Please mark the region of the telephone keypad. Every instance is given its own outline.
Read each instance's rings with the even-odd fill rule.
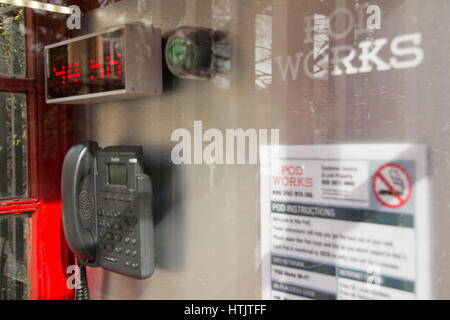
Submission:
[[[116,262],[119,260],[117,258],[109,256],[107,256],[106,255],[105,260],[112,262]]]
[[[98,246],[101,249],[105,249],[109,253],[103,255],[103,259],[109,262],[115,263],[122,260],[123,265],[136,270],[139,266],[139,256],[136,248],[138,231],[134,229],[138,223],[138,219],[134,215],[131,207],[132,197],[128,196],[105,194],[102,198],[104,199],[102,207],[97,210],[98,214],[98,224],[99,230],[98,232],[99,238],[106,242],[100,242]]]

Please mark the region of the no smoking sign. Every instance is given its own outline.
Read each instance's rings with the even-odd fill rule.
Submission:
[[[372,188],[376,198],[382,205],[391,208],[399,208],[406,204],[411,197],[412,191],[412,183],[411,178],[407,170],[398,164],[393,163],[389,163],[380,167],[374,174],[372,182]]]

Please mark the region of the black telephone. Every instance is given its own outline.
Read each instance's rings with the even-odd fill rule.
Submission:
[[[149,277],[154,270],[153,220],[151,205],[152,190],[150,177],[143,172],[143,154],[142,147],[134,146],[113,146],[101,149],[95,141],[73,146],[68,152],[64,160],[62,176],[62,217],[64,230],[68,244],[84,265],[95,267],[101,267],[125,275],[141,279]]]

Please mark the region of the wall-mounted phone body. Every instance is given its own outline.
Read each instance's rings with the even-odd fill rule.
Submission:
[[[150,177],[144,173],[143,166],[144,161],[142,147],[132,146],[115,146],[102,149],[94,141],[73,146],[66,155],[63,166],[62,181],[63,226],[67,241],[70,247],[88,266],[101,267],[124,275],[142,279],[150,276],[154,270],[154,254],[153,223],[151,203],[152,191]]]
[[[71,104],[96,103],[124,99],[129,99],[162,94],[162,67],[161,30],[139,23],[131,23],[109,29],[105,31],[90,34],[65,41],[45,46],[46,103]]]

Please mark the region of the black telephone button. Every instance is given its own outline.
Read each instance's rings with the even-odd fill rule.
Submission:
[[[100,221],[99,219],[98,226],[103,227],[105,226],[105,220],[101,219]]]
[[[108,256],[103,257],[106,258],[104,259],[110,262],[117,262],[118,260],[117,258]]]
[[[114,222],[113,227],[115,230],[120,230],[121,228],[121,224],[117,222]]]
[[[137,251],[132,251],[131,255],[134,257],[137,255]]]
[[[125,249],[125,253],[126,255],[130,255],[131,251],[130,249]]]
[[[115,247],[115,249],[114,249],[116,253],[121,253],[122,251],[122,247]]]
[[[122,239],[122,236],[119,234],[114,234],[114,240],[118,241],[119,243]]]
[[[112,226],[112,223],[109,221],[106,222],[106,227],[109,228],[113,227]]]
[[[131,242],[131,244],[135,245],[137,242],[137,240],[136,239],[132,239]]]
[[[106,246],[106,250],[110,252],[113,250],[113,245],[110,243],[109,242]]]
[[[131,263],[132,262],[128,260],[128,261],[125,262],[125,266],[130,267]]]
[[[107,218],[108,217],[112,217],[113,215],[113,214],[112,210],[107,210],[106,213]]]
[[[130,237],[126,237],[125,239],[125,243],[129,243],[130,241]]]
[[[136,269],[137,267],[138,269],[139,264],[136,262],[131,264],[132,268]]]
[[[100,239],[101,238],[104,238],[105,236],[105,232],[103,231],[99,231],[98,235]]]
[[[104,212],[103,213],[103,209],[98,209],[98,216],[103,216]]]
[[[112,240],[113,238],[113,234],[111,232],[107,232],[106,234],[106,238],[109,240]]]

